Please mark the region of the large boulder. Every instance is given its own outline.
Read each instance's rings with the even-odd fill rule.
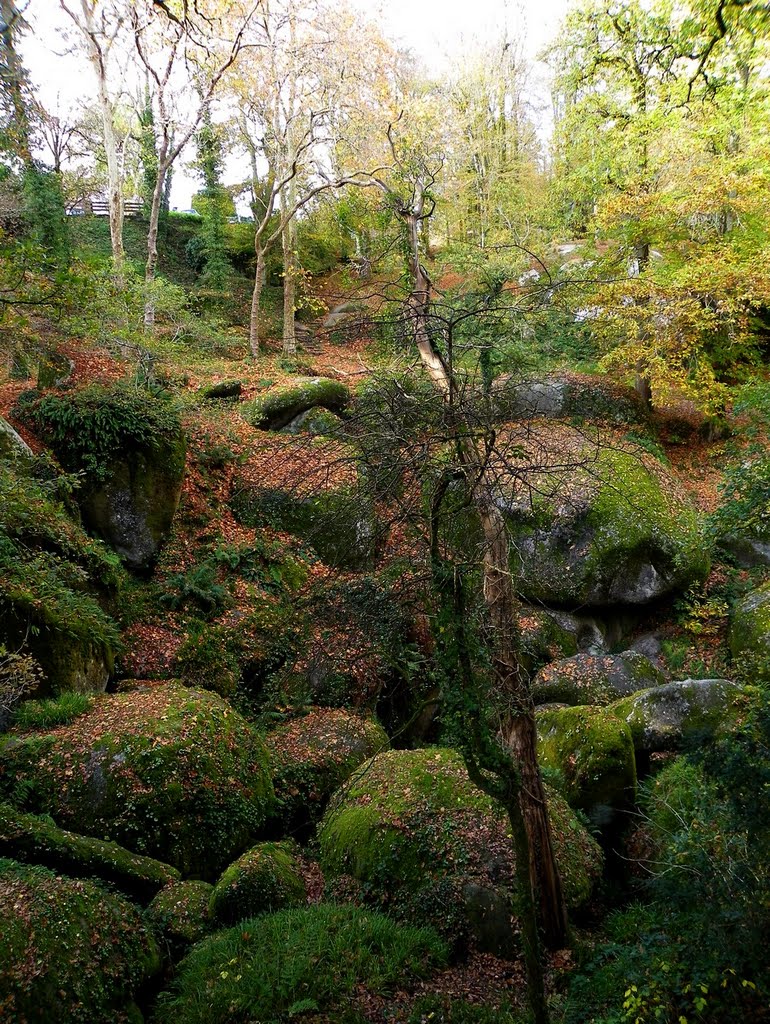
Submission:
[[[17,669],[21,668],[20,658],[34,658],[41,671],[32,679],[26,695],[42,696],[70,690],[103,691],[109,679],[119,635],[116,623],[103,610],[114,595],[121,575],[117,558],[100,543],[87,536],[58,493],[48,465],[0,457],[0,648],[14,653]]]
[[[472,940],[482,949],[510,956],[515,947],[511,916],[515,893],[514,864],[510,826],[505,811],[471,783],[460,755],[454,750],[433,748],[410,751],[401,750],[382,753],[370,761],[334,797],[319,830],[321,861],[327,879],[337,880],[341,892],[367,899],[406,919],[431,924],[454,941]],[[556,854],[568,906],[575,907],[587,899],[601,870],[601,851],[559,795],[549,791],[549,806]]]
[[[215,926],[210,911],[210,904],[213,891],[213,885],[200,880],[188,880],[169,884],[158,893],[147,908],[146,916],[156,934],[170,951],[176,960],[187,951],[189,947],[213,931]]]
[[[625,424],[646,424],[649,420],[649,413],[640,397],[633,389],[615,384],[606,378],[573,373],[560,372],[537,377],[524,378],[507,375],[499,378],[494,382],[492,392],[495,410],[499,417],[514,420],[526,420],[536,418],[562,418]]]
[[[137,908],[124,899],[91,882],[60,877],[45,869],[0,859],[0,1015],[4,1021],[31,1024],[114,1024],[118,1021],[143,1020],[134,1000],[142,985],[160,969],[159,952]]]
[[[108,386],[93,385],[63,394],[27,394],[20,398],[16,413],[37,430],[67,470],[85,475],[78,499],[86,527],[112,547],[128,567],[143,571],[151,568],[168,533],[179,502],[185,466],[186,438],[176,410],[167,402],[124,384]]]
[[[505,476],[499,480],[500,504],[508,522],[512,540],[511,567],[519,593],[526,599],[565,608],[604,607],[622,605],[644,605],[685,586],[708,572],[708,559],[696,510],[662,465],[640,451],[608,447],[563,426],[545,444],[545,452],[523,456],[524,465],[535,456],[541,469],[523,471],[527,486],[510,487]]]
[[[211,916],[218,922],[225,925],[231,925],[243,920],[290,907],[303,905],[306,900],[306,887],[293,843],[287,841],[279,843],[262,843],[252,848],[226,869],[215,885],[210,902]]]
[[[280,430],[288,425],[303,413],[313,408],[322,407],[333,412],[338,412],[344,409],[350,398],[350,393],[347,387],[339,381],[326,378],[308,378],[295,380],[290,385],[283,385],[272,389],[265,395],[242,404],[241,415],[252,426],[265,430]]]
[[[44,733],[9,733],[0,746],[0,794],[36,812],[49,814],[61,825],[95,837],[114,839],[132,851],[159,859],[194,877],[214,877],[248,845],[272,808],[273,790],[267,767],[267,753],[259,734],[220,697],[172,684],[156,688],[95,698],[91,711],[66,726]]]
[[[750,593],[738,602],[733,609],[731,619],[730,645],[733,658],[742,662],[746,671],[759,679],[770,679],[770,583],[766,583]]]
[[[606,826],[617,811],[628,810],[633,806],[636,794],[636,766],[631,731],[625,722],[602,708],[582,707],[544,708],[537,714],[538,758],[541,764],[559,772],[563,780],[563,792],[570,805],[585,811],[594,825]]]
[[[556,702],[571,705],[607,705],[621,697],[664,684],[666,680],[665,674],[643,655],[635,651],[627,651],[617,655],[595,655],[582,653],[552,662],[541,669],[532,681],[532,692],[536,704]]]
[[[340,568],[361,568],[371,561],[375,546],[376,522],[372,505],[357,481],[337,483],[331,479],[295,489],[242,479],[237,485],[230,503],[234,516],[240,523],[253,528],[268,527],[294,534],[308,543],[327,564]],[[310,461],[311,452],[302,452],[302,458],[305,465]]]
[[[0,856],[33,864],[43,865],[74,877],[99,878],[112,884],[133,899],[143,902],[149,901],[163,888],[179,879],[179,873],[173,868],[159,861],[132,853],[118,844],[80,835],[60,828],[48,819],[20,812],[8,804],[0,804]]]
[[[730,681],[722,679],[688,679],[671,683],[630,696],[610,705],[610,711],[629,725],[636,753],[679,751],[731,731],[745,711],[747,698],[744,688]]]
[[[277,812],[285,828],[292,829],[320,818],[330,797],[366,760],[390,747],[388,737],[380,725],[372,719],[362,717],[341,709],[316,708],[269,733],[265,740],[270,757],[271,770],[277,801]]]

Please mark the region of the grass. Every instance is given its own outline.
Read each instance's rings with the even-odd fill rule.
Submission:
[[[381,915],[351,907],[323,904],[298,910],[285,911],[243,923],[199,943],[181,964],[172,992],[161,995],[154,1024],[244,1024],[251,1021],[280,1024],[301,1013],[334,1005],[363,982],[371,991],[382,992],[426,975],[446,962],[447,948],[432,931],[401,926]]]
[[[14,722],[16,726],[26,730],[44,730],[67,724],[91,710],[93,700],[89,695],[75,692],[66,692],[50,699],[25,701],[16,712]]]

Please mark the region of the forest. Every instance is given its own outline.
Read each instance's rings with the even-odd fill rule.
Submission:
[[[363,6],[324,0],[0,0],[0,1024],[760,1024],[770,1019],[770,7],[760,0],[565,0],[559,32],[535,56],[525,29],[536,8],[501,5],[499,22],[430,61]]]

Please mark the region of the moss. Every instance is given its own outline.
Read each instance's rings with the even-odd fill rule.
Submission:
[[[168,946],[175,957],[186,950],[189,946],[201,940],[212,931],[214,927],[209,908],[214,886],[202,881],[180,881],[170,883],[157,894],[147,909],[146,916],[157,936]]]
[[[616,656],[605,656],[581,654],[554,662],[542,668],[532,682],[532,692],[536,705],[552,702],[574,705],[604,706],[624,695],[665,683],[665,676],[651,661],[638,652],[628,651]]]
[[[563,792],[570,805],[585,810],[596,824],[605,824],[612,810],[626,809],[633,805],[636,794],[636,767],[631,733],[626,723],[603,709],[588,707],[543,709],[537,716],[538,740],[538,757],[541,764],[558,772],[563,780]]]
[[[306,887],[296,859],[294,843],[289,842],[276,843],[262,843],[252,848],[226,869],[216,884],[209,904],[211,916],[222,924],[231,925],[245,919],[291,907],[304,904],[306,897]]]
[[[0,590],[0,643],[30,652],[42,665],[45,679],[40,694],[73,690],[101,690],[105,686],[119,642],[118,627],[102,607],[114,595],[122,578],[119,562],[101,543],[89,539],[70,514],[66,498],[66,481],[60,482],[44,462],[35,462],[32,474],[20,471],[17,465],[0,460]]]
[[[214,877],[247,845],[273,805],[273,790],[267,768],[267,753],[259,734],[220,697],[171,684],[151,689],[95,698],[92,712],[48,735],[11,734],[0,749],[0,791],[26,808],[53,815],[63,826],[71,825],[88,835],[113,838],[132,850],[174,865],[187,876]]]
[[[732,682],[720,679],[687,679],[638,693],[613,703],[607,710],[629,725],[636,752],[675,751],[710,740],[730,731],[745,715],[748,699],[748,691]]]
[[[0,981],[0,1013],[4,1020],[38,1024],[117,1024],[138,1018],[131,1001],[143,983],[160,968],[158,951],[135,906],[92,883],[59,877],[44,869],[0,860]]]
[[[335,412],[342,410],[349,401],[350,393],[346,386],[338,381],[322,378],[309,378],[289,385],[272,389],[266,396],[244,403],[241,407],[241,415],[251,426],[268,430],[277,430],[289,424],[295,417],[308,410],[319,406]]]
[[[389,747],[388,737],[378,722],[341,710],[316,707],[303,717],[294,720],[268,734],[266,739],[277,802],[277,812],[285,828],[292,829],[320,818],[330,797],[365,760]]]
[[[734,659],[739,662],[744,673],[751,681],[770,681],[770,583],[766,583],[738,602],[732,612],[730,634],[730,647]]]
[[[111,883],[129,896],[144,902],[150,899],[162,888],[179,877],[175,869],[156,860],[134,854],[117,844],[83,836],[61,829],[48,820],[19,812],[7,804],[0,804],[0,855],[33,864],[38,864],[81,878],[96,877]]]
[[[647,454],[603,448],[590,450],[577,432],[560,435],[560,463],[574,461],[575,469],[540,473],[534,483],[539,496],[533,508],[530,504],[512,507],[508,523],[515,539],[511,564],[521,593],[528,599],[564,606],[627,604],[643,604],[706,575],[709,565],[708,550],[696,511],[663,470]]]
[[[319,830],[321,862],[328,879],[350,876],[361,885],[360,895],[410,920],[427,921],[456,941],[471,934],[489,949],[507,952],[504,931],[496,925],[491,933],[487,927],[491,919],[505,915],[505,928],[510,933],[510,913],[515,891],[511,830],[504,810],[471,784],[460,755],[452,750],[435,748],[412,751],[389,751],[367,762],[334,797]],[[573,907],[585,899],[601,869],[601,853],[561,798],[549,790],[549,801],[557,860],[563,872],[566,900]]]
[[[236,491],[230,503],[233,512],[238,521],[249,527],[269,527],[295,534],[310,544],[327,564],[342,568],[361,568],[369,562],[373,554],[375,534],[374,512],[370,501],[362,491],[355,487],[344,486],[330,487],[305,496],[273,488],[251,486],[242,487]]]
[[[564,658],[577,654],[577,642],[574,635],[559,625],[553,617],[544,612],[534,609],[528,609],[519,617],[519,624],[523,656],[528,672],[533,673],[555,658]]]

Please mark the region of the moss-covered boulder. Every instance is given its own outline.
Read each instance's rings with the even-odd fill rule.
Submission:
[[[17,459],[30,460],[34,458],[33,452],[19,434],[7,420],[0,416],[0,459]]]
[[[336,482],[325,478],[317,487],[309,486],[300,490],[268,486],[248,480],[238,483],[229,505],[238,522],[250,527],[268,527],[294,534],[308,543],[327,564],[341,568],[362,568],[371,560],[374,550],[376,531],[376,520],[371,502],[357,482]],[[307,462],[311,453],[304,453],[303,458]]]
[[[730,645],[733,658],[740,661],[745,671],[759,680],[770,680],[770,583],[766,583],[750,593],[736,604],[732,612],[731,620]]]
[[[32,1024],[115,1024],[143,1019],[133,1000],[144,983],[160,969],[158,949],[136,906],[93,883],[58,876],[45,869],[0,859],[0,1016],[5,1021]]]
[[[200,396],[205,400],[236,400],[240,398],[243,388],[242,381],[237,380],[226,380],[213,383],[202,387],[199,392]]]
[[[634,651],[627,651],[615,656],[606,655],[579,654],[553,662],[543,667],[532,680],[532,691],[536,705],[553,702],[571,705],[607,705],[621,697],[664,684],[667,680],[662,671],[643,655]]]
[[[639,395],[631,388],[621,386],[603,377],[561,372],[548,374],[540,377],[519,377],[508,375],[498,378],[493,385],[493,397],[496,414],[503,419],[524,420],[536,418],[572,419],[593,422],[646,425],[649,421],[649,413]]]
[[[283,432],[294,434],[303,433],[313,435],[332,437],[341,436],[343,428],[343,421],[341,417],[327,409],[320,407],[315,407],[302,413],[293,419],[283,428]]]
[[[318,407],[322,407],[334,412],[338,412],[344,409],[350,398],[350,393],[347,387],[339,381],[326,378],[306,378],[294,381],[290,384],[276,387],[263,396],[244,403],[241,407],[241,415],[251,426],[266,430],[280,430],[305,411]]]
[[[708,568],[708,559],[697,513],[687,497],[661,465],[643,452],[601,446],[564,426],[545,442],[546,452],[537,454],[537,464],[553,467],[526,473],[529,487],[509,490],[504,479],[500,481],[501,497],[513,541],[511,566],[518,590],[527,600],[568,608],[647,604],[704,576]]]
[[[215,929],[210,912],[210,903],[214,888],[211,884],[198,880],[172,882],[161,890],[152,901],[146,911],[146,917],[156,935],[169,950],[175,959],[184,954],[191,945],[198,942]]]
[[[406,919],[431,924],[454,941],[473,940],[480,948],[508,956],[515,947],[511,918],[515,881],[510,825],[504,811],[471,783],[461,757],[454,750],[434,748],[411,751],[389,751],[370,760],[334,797],[319,830],[321,861],[327,879],[336,880],[343,894],[352,883],[356,898],[369,900]],[[569,907],[584,903],[601,871],[602,857],[599,848],[560,796],[549,790],[549,806],[556,854]]]
[[[27,809],[52,815],[61,826],[77,828],[78,833],[115,840],[135,852],[160,859],[188,875],[205,878],[214,877],[249,845],[273,805],[273,790],[267,767],[267,753],[259,734],[220,697],[172,684],[151,689],[95,698],[91,711],[68,725],[49,732],[9,733],[0,746],[0,794]]]
[[[261,843],[249,850],[225,870],[215,885],[210,902],[210,913],[217,922],[226,925],[231,925],[248,918],[304,904],[306,900],[306,887],[296,855],[298,850],[291,841],[278,843]]]
[[[610,705],[609,710],[628,724],[636,751],[644,753],[682,750],[730,731],[746,712],[747,696],[743,687],[725,679],[688,679],[671,683],[630,696]]]
[[[132,898],[146,903],[164,887],[179,879],[179,873],[173,868],[159,861],[132,853],[118,844],[80,835],[60,828],[47,819],[20,812],[7,804],[0,804],[0,856],[32,864],[39,864],[75,877],[88,878],[94,877],[111,883]]]
[[[37,696],[74,690],[86,692],[104,690],[111,672],[119,637],[117,625],[103,609],[119,586],[121,570],[117,558],[100,543],[88,537],[71,513],[50,466],[42,461],[20,464],[19,460],[0,460],[0,645],[17,654],[33,657],[43,670],[33,692]]]
[[[375,721],[341,709],[316,708],[269,733],[265,740],[270,757],[270,765],[277,802],[277,812],[285,828],[289,829],[319,820],[331,795],[369,758],[389,748],[389,740],[381,726]]]
[[[633,805],[636,794],[636,768],[634,746],[630,729],[625,722],[602,708],[582,707],[544,708],[537,714],[538,756],[541,765],[558,771],[563,781],[563,793],[571,806],[585,811],[595,825],[603,826],[609,823],[616,811],[629,809]]]
[[[84,484],[77,497],[86,527],[112,547],[128,567],[142,571],[151,568],[170,529],[179,501],[185,466],[186,437],[175,409],[167,402],[123,383],[106,387],[95,385],[63,394],[29,395],[17,406],[18,415],[34,426],[67,470],[84,474]]]
[[[534,608],[525,608],[521,613],[518,620],[524,664],[530,673],[536,672],[539,668],[554,660],[571,656],[577,653],[578,649],[577,639],[573,633],[566,629],[545,611]]]
[[[157,1024],[233,1024],[237,1022],[288,1021],[310,1012],[314,1021],[341,1021],[349,1018],[345,1010],[363,990],[375,995],[410,985],[446,965],[447,948],[430,929],[404,927],[380,914],[351,907],[321,904],[301,909],[286,910],[244,923],[214,935],[197,945],[179,967],[171,991],[161,994],[154,1019]]]

